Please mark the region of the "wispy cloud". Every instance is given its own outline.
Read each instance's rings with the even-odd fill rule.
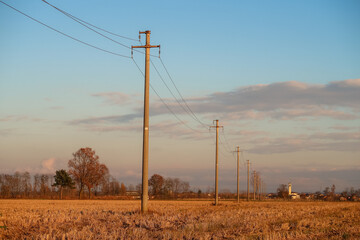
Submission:
[[[356,129],[360,130],[360,126],[358,127],[345,126],[341,125],[338,125],[330,127],[330,129],[339,130],[345,131],[348,130],[356,130]]]
[[[350,120],[359,118],[358,114],[360,110],[360,79],[353,79],[342,81],[332,82],[325,85],[313,85],[294,81],[255,85],[244,87],[228,92],[217,92],[203,97],[189,98],[187,100],[194,112],[201,113],[211,113],[224,114],[227,118],[254,119],[274,118],[277,119],[289,119],[309,117],[327,117],[344,120]],[[161,104],[152,104],[152,111],[160,115],[168,112]],[[176,106],[176,102],[168,102],[171,107]]]
[[[305,134],[291,135],[286,137],[270,138],[258,138],[250,139],[249,142],[254,146],[247,151],[259,154],[284,153],[290,152],[309,151],[360,151],[360,132],[319,132],[317,133],[309,134]]]
[[[118,92],[104,92],[100,93],[92,94],[92,96],[97,97],[99,97],[105,99],[105,102],[109,104],[117,105],[121,105],[128,102],[131,98],[130,99],[130,95],[124,93]]]
[[[72,125],[89,124],[100,124],[98,123],[104,124],[125,123],[131,121],[142,116],[142,114],[138,113],[131,113],[133,114],[117,115],[108,116],[100,117],[93,117],[81,119],[73,120],[68,123]]]
[[[199,127],[195,128],[191,128],[191,126],[186,127],[177,122],[167,121],[163,121],[158,123],[154,123],[151,127],[151,129],[155,132],[155,136],[159,134],[161,134],[161,136],[167,136],[171,138],[193,139],[202,139],[209,138],[209,136],[206,131],[200,130],[196,130],[198,129],[202,129]]]
[[[31,117],[24,115],[7,115],[9,116],[2,117],[0,118],[0,122],[17,122],[24,121],[41,122],[46,120],[44,119]]]
[[[129,125],[116,126],[112,126],[94,125],[86,125],[82,127],[87,131],[100,132],[110,132],[123,131],[121,132],[128,131],[136,131],[140,132],[142,128],[141,127],[140,125],[133,125],[129,126]]]
[[[0,136],[7,136],[13,134],[13,132],[16,130],[13,128],[8,128],[4,129],[0,129]]]
[[[49,109],[54,110],[61,110],[65,108],[62,106],[52,106],[54,107],[50,107]]]

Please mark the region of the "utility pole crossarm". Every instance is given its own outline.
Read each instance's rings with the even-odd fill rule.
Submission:
[[[159,45],[145,45],[141,46],[133,46],[130,48],[158,48],[161,46]]]
[[[137,46],[131,46],[131,50],[132,50],[131,54],[133,57],[133,49],[136,48],[145,48],[146,50],[152,48],[159,48],[159,58],[160,56],[160,45],[150,45],[150,37],[151,31],[139,31],[139,42],[140,40],[140,34],[146,34],[146,43],[145,45]],[[150,57],[150,53],[145,53],[148,54],[149,54]]]

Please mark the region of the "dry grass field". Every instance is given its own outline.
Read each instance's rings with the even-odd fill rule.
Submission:
[[[0,200],[0,227],[0,235],[0,239],[277,239],[360,239],[360,203],[316,202],[242,202],[238,204],[231,202],[221,202],[220,206],[215,207],[208,201],[149,201],[150,213],[143,215],[139,214],[140,201],[88,200]]]

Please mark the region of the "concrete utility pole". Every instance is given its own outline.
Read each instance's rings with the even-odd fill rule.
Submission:
[[[143,152],[142,157],[143,155],[142,162],[142,185],[141,208],[141,212],[145,214],[148,210],[148,164],[149,142],[149,92],[150,62],[150,48],[156,48],[161,46],[159,45],[154,46],[150,45],[150,37],[151,31],[138,32],[140,34],[146,34],[146,45],[142,46],[133,46],[130,48],[145,48],[145,76],[144,99],[144,105],[143,128]]]
[[[238,145],[236,149],[237,153],[237,201],[239,204],[239,155],[240,149],[239,151],[239,147]]]
[[[254,169],[253,174],[253,197],[255,201],[256,199],[256,172]]]
[[[218,144],[219,128],[221,128],[224,126],[219,126],[219,120],[215,120],[212,122],[216,122],[216,126],[210,126],[211,129],[212,127],[216,128],[216,149],[215,160],[216,158],[215,165],[215,206],[219,205],[218,204]]]
[[[248,202],[250,197],[249,194],[250,182],[250,178],[249,174],[250,164],[248,159],[247,161],[247,200]]]

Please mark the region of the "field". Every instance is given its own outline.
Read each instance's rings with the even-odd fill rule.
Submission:
[[[209,201],[149,201],[150,213],[143,215],[139,214],[140,201],[90,200],[0,200],[0,239],[360,239],[360,203],[340,202],[242,202],[238,204],[231,202],[222,202],[216,207]]]

